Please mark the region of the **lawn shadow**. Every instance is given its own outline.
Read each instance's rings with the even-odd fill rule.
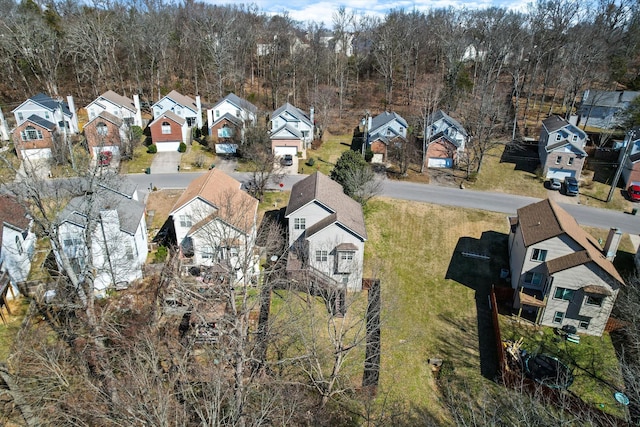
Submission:
[[[340,145],[345,145],[343,146],[351,147],[351,144],[346,143],[344,142],[340,142]]]
[[[479,239],[468,237],[461,237],[458,241],[449,265],[445,278],[453,280],[475,291],[475,296],[477,315],[478,347],[480,354],[480,362],[481,374],[486,378],[494,380],[498,369],[496,346],[489,300],[491,285],[499,282],[501,269],[508,267],[507,248],[508,235],[493,231],[485,231]]]
[[[500,158],[500,163],[510,163],[514,164],[514,170],[520,170],[534,174],[540,163],[537,145],[525,144],[510,143],[505,145],[502,155]]]

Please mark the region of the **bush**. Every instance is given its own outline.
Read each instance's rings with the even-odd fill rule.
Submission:
[[[153,143],[149,145],[147,149],[147,153],[149,153],[153,154],[157,153],[157,146]]]
[[[371,159],[372,161],[374,155],[373,151],[369,148],[365,150],[365,157],[364,157],[366,162],[371,162]]]
[[[168,249],[164,246],[159,246],[154,256],[154,263],[164,263],[168,255]]]
[[[181,142],[178,149],[178,152],[182,153],[186,152],[187,147],[185,143],[183,142]]]
[[[314,166],[315,162],[315,159],[312,157],[310,157],[306,163],[309,166]]]
[[[143,129],[139,126],[134,125],[132,126],[131,127],[131,133],[133,137],[133,139],[140,140],[143,135]]]

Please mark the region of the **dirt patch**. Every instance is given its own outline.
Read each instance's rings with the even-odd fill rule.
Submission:
[[[151,192],[148,197],[147,202],[147,213],[149,222],[148,226],[150,233],[153,229],[157,230],[160,229],[166,220],[172,208],[179,197],[183,192],[183,190],[160,190]]]

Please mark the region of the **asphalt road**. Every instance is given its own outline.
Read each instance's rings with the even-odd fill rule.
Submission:
[[[399,199],[416,201],[448,206],[462,207],[503,213],[507,215],[514,215],[519,208],[540,200],[540,199],[502,193],[478,191],[390,180],[385,179],[382,183],[381,196]],[[640,214],[636,216],[624,212],[563,203],[559,204],[572,215],[582,225],[607,229],[611,227],[616,227],[627,233],[636,235],[640,233]],[[148,191],[151,187],[162,188],[185,188],[194,179],[203,173],[175,173],[173,174],[132,174],[127,177],[137,184],[140,191]],[[282,182],[272,183],[271,188],[289,190],[295,182],[303,179],[306,175],[288,175],[283,178]],[[240,181],[249,180],[249,174],[243,173],[234,173],[233,176]]]

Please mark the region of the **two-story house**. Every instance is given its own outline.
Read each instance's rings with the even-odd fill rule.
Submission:
[[[366,124],[367,128],[365,141],[366,147],[372,150],[373,154],[372,163],[381,163],[387,160],[388,146],[399,138],[405,141],[408,127],[406,120],[396,113],[386,111],[372,118],[369,117]]]
[[[148,126],[150,130],[152,141],[157,147],[157,151],[177,151],[181,142],[188,143],[191,141],[191,129],[195,126],[201,128],[203,124],[202,119],[202,110],[200,98],[198,95],[195,100],[187,96],[181,94],[173,90],[152,106],[152,110],[154,119]]]
[[[7,196],[0,196],[0,270],[8,273],[10,280],[15,291],[17,291],[17,283],[27,280],[31,266],[31,260],[34,253],[36,237],[32,230],[32,220],[28,215],[26,209],[18,201],[11,197]]]
[[[119,157],[122,144],[128,138],[128,134],[129,127],[124,120],[106,111],[101,111],[98,115],[93,117],[84,127],[83,130],[90,154],[93,158],[97,158],[100,153],[110,152],[113,157]]]
[[[593,90],[589,89],[584,92],[581,103],[578,108],[579,122],[580,126],[584,127],[588,126],[605,129],[610,129],[619,126],[621,121],[618,114],[625,110],[631,103],[634,99],[640,95],[640,91],[609,91]]]
[[[61,132],[65,130],[70,133],[74,134],[78,133],[78,122],[74,104],[73,97],[69,96],[67,98],[68,104],[60,100],[55,100],[49,96],[43,93],[38,93],[22,103],[12,111],[16,121],[16,125],[20,126],[24,121],[33,116],[37,116],[54,124]]]
[[[141,109],[139,95],[135,94],[132,99],[118,94],[112,90],[108,90],[90,103],[86,107],[88,115],[89,121],[94,119],[103,112],[109,113],[129,125],[133,125],[141,127],[143,126],[141,113]]]
[[[440,168],[451,168],[457,163],[459,156],[463,154],[469,137],[467,132],[459,122],[448,115],[443,110],[438,110],[429,116],[426,121],[426,127],[424,131],[425,145],[426,150],[425,161],[427,167]]]
[[[543,171],[543,175],[546,179],[553,178],[557,178],[561,180],[568,177],[573,177],[579,180],[581,173],[587,154],[584,148],[587,141],[587,136],[585,132],[570,123],[560,116],[553,115],[543,121],[538,147],[539,158]]]
[[[579,333],[599,336],[603,333],[620,287],[624,285],[624,281],[612,263],[621,237],[620,230],[612,229],[604,247],[581,228],[572,216],[554,202],[547,199],[518,209],[516,217],[510,217],[509,249],[511,284],[514,291],[514,308],[537,324],[553,327],[575,326]]]
[[[625,183],[625,187],[628,188],[633,185],[640,185],[640,127],[633,127],[627,134],[624,141],[623,148],[620,153],[620,157],[619,161],[625,161],[622,165],[622,176]]]
[[[273,153],[277,156],[283,156],[287,154],[294,156],[306,149],[313,140],[314,134],[314,128],[313,107],[308,115],[289,103],[285,104],[272,113],[271,120],[270,136]]]
[[[187,269],[193,266],[217,269],[228,273],[233,280],[246,283],[259,273],[259,258],[255,246],[258,201],[241,189],[241,183],[215,168],[192,181],[174,205],[170,214],[170,219],[173,223],[176,241],[180,252],[182,266]]]
[[[236,153],[238,143],[242,142],[244,138],[244,132],[247,126],[256,124],[258,108],[248,101],[231,93],[222,99],[211,109],[207,110],[208,125],[209,135],[215,144],[215,149],[216,153],[225,154],[231,154]]]
[[[367,235],[362,208],[360,204],[345,194],[341,185],[318,171],[293,185],[290,199],[285,214],[288,224],[289,257],[287,264],[287,272],[291,275],[296,275],[301,272],[307,273],[329,285],[350,291],[360,291],[362,287],[364,247]]]
[[[93,274],[95,290],[102,293],[109,287],[124,287],[134,280],[142,278],[143,274],[142,268],[146,260],[148,252],[147,241],[147,233],[144,204],[139,201],[135,185],[129,181],[98,185],[94,191],[70,200],[58,217],[58,229],[59,247],[70,262],[75,272],[80,275]],[[61,264],[62,254],[56,253],[56,258]]]

